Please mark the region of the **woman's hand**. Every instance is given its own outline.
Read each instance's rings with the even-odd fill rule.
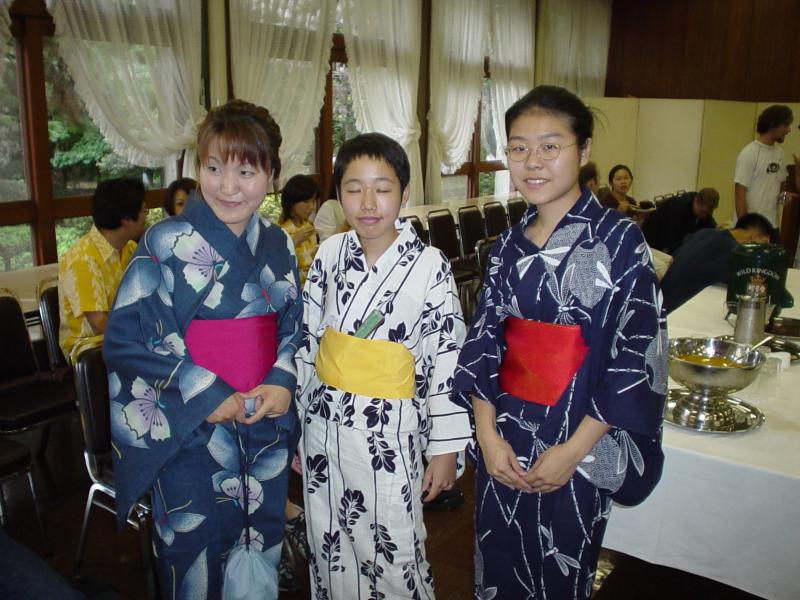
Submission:
[[[576,456],[572,447],[568,443],[554,445],[547,449],[536,461],[524,478],[534,491],[538,493],[545,493],[555,491],[567,483],[576,469],[581,458]]]
[[[302,243],[307,239],[313,234],[315,233],[315,229],[312,223],[307,223],[303,225],[294,233],[292,235],[293,242],[296,246]]]
[[[228,422],[235,420],[244,424],[245,421],[244,397],[236,391],[221,403],[207,418],[207,422],[213,424]]]
[[[429,502],[435,499],[442,490],[450,490],[454,485],[456,478],[456,453],[449,453],[447,454],[433,456],[428,464],[423,478],[422,487],[424,501]]]
[[[491,432],[478,439],[485,466],[489,475],[501,483],[511,488],[527,492],[534,491],[532,487],[524,478],[526,473],[519,464],[513,449],[508,442],[495,432]]]
[[[243,394],[244,398],[256,398],[255,413],[245,419],[243,422],[249,425],[256,423],[265,417],[272,418],[281,416],[287,412],[291,403],[292,396],[288,389],[282,386],[274,385],[262,384]]]

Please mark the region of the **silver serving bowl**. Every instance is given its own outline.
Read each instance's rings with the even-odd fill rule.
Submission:
[[[751,350],[749,346],[715,338],[676,338],[669,341],[669,374],[675,381],[684,386],[694,394],[707,398],[723,397],[746,387],[752,383],[765,360],[764,355],[756,350]],[[678,357],[692,355],[709,358],[723,358],[736,364],[738,366],[724,366],[704,365]]]

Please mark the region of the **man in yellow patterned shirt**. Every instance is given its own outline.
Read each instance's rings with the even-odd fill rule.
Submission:
[[[95,190],[92,201],[93,228],[79,240],[59,259],[59,287],[60,321],[59,342],[65,356],[72,364],[82,350],[101,344],[109,311],[124,270],[136,248],[136,242],[144,231],[147,209],[144,205],[144,187],[141,181],[133,179],[114,179],[100,183]]]

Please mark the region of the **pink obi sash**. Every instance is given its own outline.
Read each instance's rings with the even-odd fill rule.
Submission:
[[[499,369],[499,383],[501,390],[529,402],[549,406],[556,405],[583,361],[588,349],[584,342],[580,327],[576,325],[560,325],[530,320],[508,317],[505,321],[505,338],[507,349]]]
[[[239,392],[246,392],[262,383],[266,375],[277,359],[277,313],[270,314],[238,319],[206,320],[194,320],[189,324],[184,339],[188,350],[194,363],[205,368],[214,373]]]

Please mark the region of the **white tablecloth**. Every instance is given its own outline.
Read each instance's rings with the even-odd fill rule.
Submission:
[[[666,459],[662,480],[651,496],[640,506],[632,508],[614,507],[603,546],[658,564],[676,568],[710,578],[767,598],[800,599],[800,363],[775,376],[760,374],[755,383],[734,395],[760,408],[766,416],[765,424],[756,431],[738,434],[712,434],[689,431],[665,423],[663,440]],[[668,317],[669,337],[717,335],[732,333],[732,328],[724,319],[725,288],[715,286],[705,290]],[[787,286],[800,303],[800,270],[790,270]],[[785,316],[800,318],[800,310],[796,307],[780,313]]]

